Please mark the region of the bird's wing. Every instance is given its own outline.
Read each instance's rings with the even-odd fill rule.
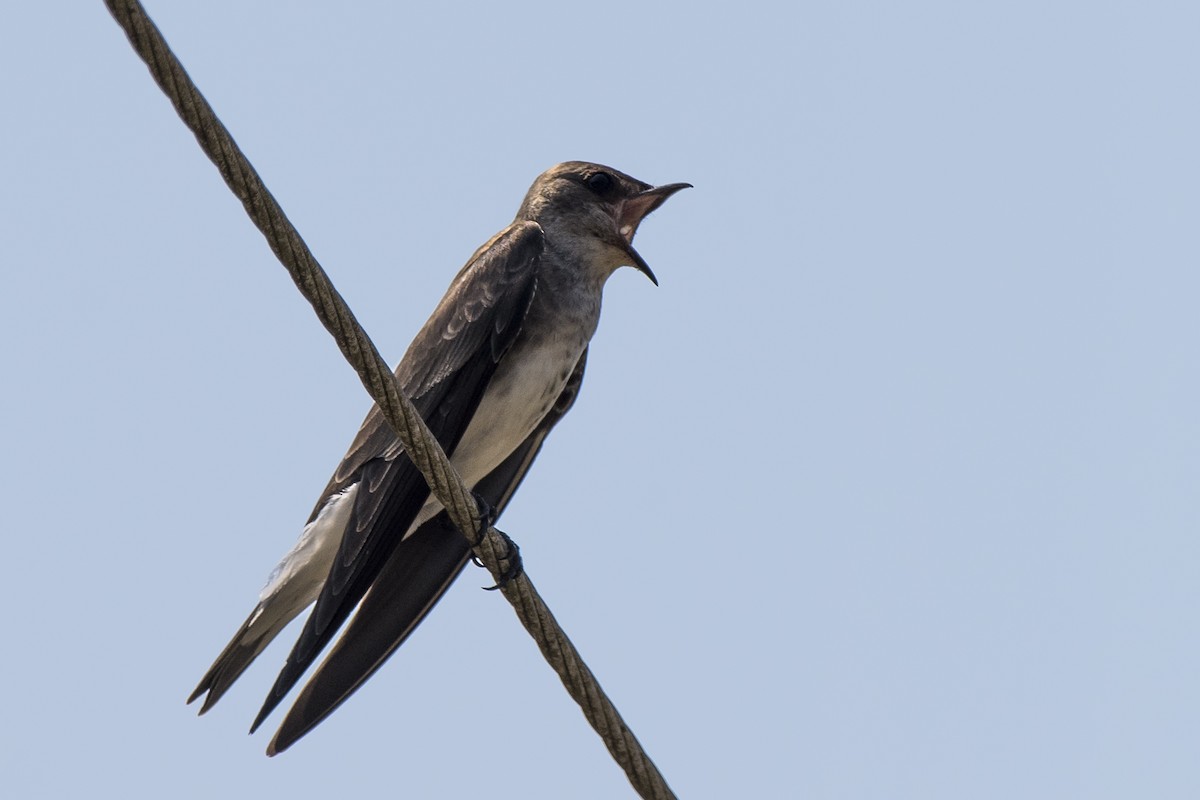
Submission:
[[[444,511],[401,542],[384,567],[348,626],[294,703],[269,746],[269,756],[285,750],[329,715],[368,679],[407,638],[459,574],[470,554],[465,538],[454,528]],[[475,490],[487,500],[498,514],[502,512],[540,450],[546,436],[573,404],[582,382],[586,359],[586,349],[552,409],[525,441],[503,463],[476,485]]]
[[[516,222],[497,235],[473,256],[415,339],[396,372],[401,389],[410,398],[443,448],[451,454],[471,419],[499,362],[519,333],[536,285],[537,266],[545,243],[541,227],[532,222]],[[354,506],[331,569],[302,632],[251,730],[255,730],[296,682],[370,588],[429,496],[429,487],[377,410],[372,411],[329,485],[333,492],[357,483]]]

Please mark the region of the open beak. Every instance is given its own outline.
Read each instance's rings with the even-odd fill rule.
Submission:
[[[643,219],[660,206],[673,194],[683,189],[693,187],[688,183],[674,183],[648,189],[623,202],[618,213],[618,232],[625,242],[627,252],[636,268],[647,276],[654,284],[659,285],[656,277],[648,265],[631,245],[638,226]]]

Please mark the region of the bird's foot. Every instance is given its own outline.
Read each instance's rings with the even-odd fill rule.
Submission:
[[[522,573],[523,569],[519,546],[503,531],[493,528],[503,540],[505,545],[505,553],[500,557],[501,562],[507,562],[508,566],[501,573],[496,584],[490,587],[482,587],[488,591],[501,589]]]
[[[502,588],[515,578],[520,575],[523,570],[519,547],[506,533],[494,528],[494,523],[498,515],[496,510],[487,499],[477,492],[472,492],[480,514],[477,518],[480,524],[480,542],[489,528],[494,529],[504,542],[505,546],[504,554],[500,556],[500,562],[507,562],[508,566],[504,569],[495,585],[490,587],[482,587],[486,590],[493,591]],[[472,560],[476,565],[482,567],[486,566],[476,556],[472,555]]]

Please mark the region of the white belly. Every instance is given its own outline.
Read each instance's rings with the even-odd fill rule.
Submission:
[[[494,377],[450,460],[469,487],[473,486],[498,466],[528,437],[549,411],[562,391],[587,342],[553,341],[540,346],[524,343],[523,352],[510,352]],[[415,521],[413,529],[434,516],[443,506],[432,496]]]
[[[534,344],[526,340],[517,343],[501,364],[451,459],[468,486],[474,486],[508,457],[530,434],[546,415],[563,389],[586,344],[586,340],[564,342],[556,340]],[[331,499],[313,522],[306,526],[298,542],[274,570],[261,594],[261,604],[271,607],[272,616],[286,615],[288,620],[315,599],[326,577],[339,546],[358,488],[353,485]],[[409,530],[409,534],[442,510],[441,503],[430,496]]]

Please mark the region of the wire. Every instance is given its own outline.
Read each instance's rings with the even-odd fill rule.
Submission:
[[[176,58],[138,0],[104,0],[158,84],[254,222],[354,369],[456,526],[472,545],[473,551],[499,583],[508,565],[501,560],[509,551],[504,539],[491,527],[479,531],[482,515],[472,495],[411,403],[400,393],[392,372],[270,192]],[[500,588],[544,656],[642,798],[661,800],[676,797],[534,588],[524,570]]]

